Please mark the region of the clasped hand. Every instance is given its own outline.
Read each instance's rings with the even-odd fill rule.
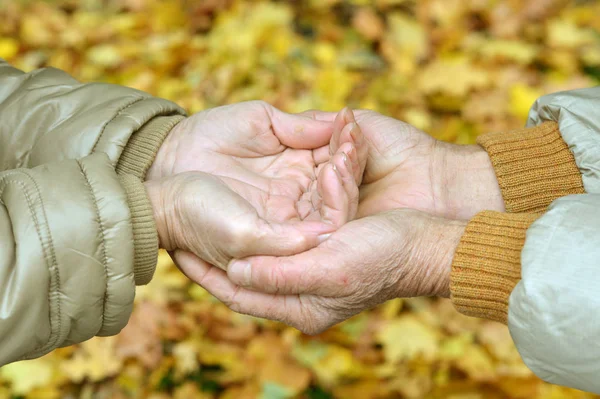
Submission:
[[[487,153],[475,146],[454,146],[439,142],[410,125],[371,111],[343,110],[337,114],[314,111],[297,114],[285,113],[263,102],[256,101],[209,109],[182,121],[167,137],[147,175],[146,187],[153,206],[161,247],[167,249],[182,272],[202,286],[235,311],[284,322],[310,334],[315,334],[366,309],[393,298],[427,295],[448,296],[450,266],[453,254],[466,225],[463,220],[485,208],[502,210],[503,203]]]

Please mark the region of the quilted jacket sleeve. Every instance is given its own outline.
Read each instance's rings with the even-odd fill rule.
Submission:
[[[52,161],[81,158],[95,152],[102,152],[108,155],[112,165],[121,173],[126,172],[143,179],[159,148],[172,127],[184,118],[185,112],[175,104],[169,101],[153,97],[146,93],[126,87],[102,83],[81,84],[64,72],[53,68],[46,68],[26,73],[12,67],[0,58],[0,159],[0,170],[35,167]]]
[[[106,154],[95,154],[79,160],[66,160],[47,164],[31,169],[17,169],[0,172],[0,288],[0,365],[21,359],[37,357],[59,347],[83,341],[97,335],[110,335],[118,333],[127,322],[133,305],[135,282],[138,277],[132,261],[134,254],[134,224],[147,222],[152,216],[151,209],[139,211],[133,219],[130,210],[139,206],[145,199],[139,197],[139,180],[132,176],[117,176]]]

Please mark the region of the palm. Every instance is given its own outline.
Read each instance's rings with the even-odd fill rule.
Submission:
[[[365,145],[357,146],[354,137],[364,141],[350,111],[343,111],[335,122],[323,122],[304,116],[283,113],[262,102],[250,102],[212,109],[195,115],[178,125],[163,144],[155,162],[163,168],[150,170],[153,179],[166,175],[176,175],[172,192],[183,199],[184,217],[177,218],[187,221],[173,235],[179,239],[171,247],[192,251],[206,261],[225,269],[229,258],[260,254],[284,255],[296,253],[317,245],[321,235],[330,233],[355,215],[358,207],[358,182],[362,174],[367,149]],[[342,137],[340,147],[331,157],[327,144],[334,133]]]
[[[333,125],[301,117],[290,118],[261,102],[250,102],[221,107],[202,112],[184,122],[180,130],[191,133],[173,136],[177,143],[176,158],[168,174],[174,174],[189,171],[200,171],[224,178],[232,189],[248,199],[256,208],[261,217],[280,222],[287,220],[312,218],[319,205],[316,181],[321,167],[330,159],[326,145]],[[316,141],[318,149],[302,149],[290,148],[286,144],[312,148]]]

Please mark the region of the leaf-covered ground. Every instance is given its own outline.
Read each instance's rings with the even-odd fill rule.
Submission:
[[[178,102],[192,112],[227,103],[260,98],[291,112],[314,108],[337,110],[346,105],[374,109],[409,122],[444,140],[470,144],[478,134],[523,126],[532,101],[546,92],[597,85],[600,77],[600,1],[388,0],[235,1],[231,0],[59,0],[43,2],[0,0],[0,56],[26,71],[49,65],[63,69],[83,81],[104,81],[131,86]],[[594,396],[542,383],[523,365],[505,326],[460,316],[448,301],[424,299],[396,300],[358,316],[317,337],[308,337],[282,325],[234,314],[176,271],[166,254],[161,254],[157,274],[151,284],[138,291],[135,310],[128,327],[117,337],[94,339],[78,346],[61,349],[41,359],[9,365],[0,370],[0,397],[53,398],[286,398],[474,398],[588,398]]]

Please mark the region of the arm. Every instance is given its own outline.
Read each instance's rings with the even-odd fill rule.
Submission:
[[[0,58],[0,143],[0,170],[19,168],[30,168],[54,161],[80,158],[95,152],[105,152],[119,173],[128,173],[143,179],[165,138],[173,127],[184,118],[185,112],[173,103],[130,88],[102,83],[81,84],[65,73],[52,68],[41,69],[26,74],[10,66]]]
[[[80,342],[97,335],[110,335],[118,333],[126,324],[133,305],[135,283],[145,283],[154,266],[142,257],[134,257],[134,247],[149,249],[153,256],[157,246],[157,237],[151,210],[141,182],[133,176],[117,176],[108,158],[102,154],[95,154],[80,160],[67,160],[30,169],[15,169],[0,173],[0,275],[2,318],[0,325],[0,340],[3,344],[0,353],[0,364],[40,356],[58,347]]]

